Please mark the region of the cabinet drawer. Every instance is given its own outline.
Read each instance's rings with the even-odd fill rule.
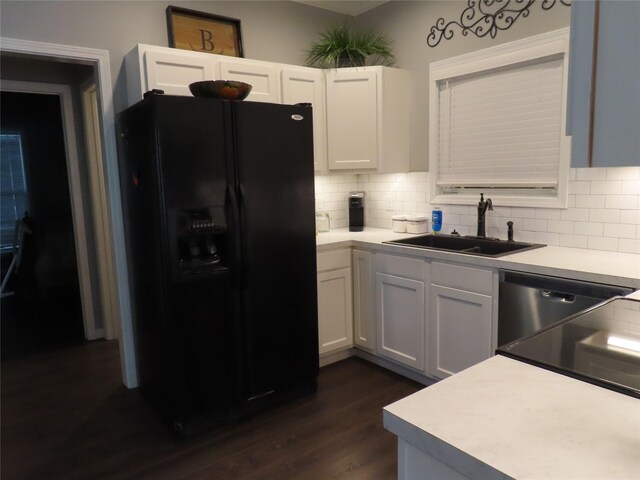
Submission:
[[[317,253],[317,271],[319,272],[332,270],[340,268],[350,267],[351,263],[350,253],[350,249],[343,249]]]
[[[431,263],[431,283],[443,286],[465,290],[488,295],[492,295],[493,291],[493,271],[487,269],[434,262]]]
[[[416,258],[382,254],[376,254],[376,272],[386,274],[423,281],[425,278],[425,260]]]

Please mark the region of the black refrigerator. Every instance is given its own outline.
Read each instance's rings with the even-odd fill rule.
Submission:
[[[140,388],[176,432],[187,433],[215,425],[316,390],[318,369],[317,308],[312,115],[311,107],[148,94],[144,100],[118,114],[119,156]]]

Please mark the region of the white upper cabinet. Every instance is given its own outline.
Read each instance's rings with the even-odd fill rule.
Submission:
[[[211,55],[168,48],[143,45],[139,45],[125,57],[128,92],[128,100],[130,105],[142,100],[144,92],[154,89],[163,90],[166,94],[192,96],[187,85],[197,81],[216,79],[215,72],[216,62]]]
[[[371,71],[347,69],[341,69],[327,72],[327,104],[328,126],[329,168],[333,170],[340,169],[376,169],[378,164],[378,140],[377,75]]]
[[[208,80],[214,78],[214,64],[210,61],[205,61],[201,58],[195,57],[182,58],[170,52],[147,51],[145,64],[148,84],[150,89],[162,89],[166,94],[179,95],[191,95],[188,85],[197,81]]]
[[[640,109],[640,56],[637,49],[640,44],[640,1],[602,1],[597,4],[592,0],[572,1],[569,77],[569,104],[567,119],[567,133],[572,135],[572,167],[584,167],[631,166],[638,165]]]
[[[314,156],[314,166],[316,173],[327,173],[326,152],[326,126],[325,103],[324,75],[322,70],[302,67],[284,67],[281,73],[282,97],[282,104],[312,103],[313,112]]]
[[[252,85],[252,90],[246,100],[261,102],[281,103],[280,86],[279,78],[281,65],[273,63],[199,52],[192,52],[179,49],[140,44],[125,57],[129,100],[130,105],[140,101],[144,93],[152,89],[162,89],[166,94],[191,96],[188,85],[194,82],[204,80],[230,80],[241,81]]]
[[[144,92],[154,89],[163,90],[166,94],[191,96],[188,84],[204,80],[234,80],[252,84],[252,91],[246,99],[250,101],[287,104],[312,103],[313,111],[315,172],[321,174],[333,172],[376,173],[409,172],[409,72],[400,69],[378,66],[324,70],[157,46],[139,44],[125,57],[129,106],[142,100]]]
[[[409,75],[407,71],[386,67],[361,67],[353,68],[326,70],[328,166],[330,170],[365,171],[386,173],[409,171]]]
[[[228,80],[241,81],[252,85],[252,91],[246,99],[250,101],[272,103],[281,103],[279,80],[279,65],[270,63],[230,57],[219,58],[218,66],[219,70],[219,74],[218,78],[222,80]]]

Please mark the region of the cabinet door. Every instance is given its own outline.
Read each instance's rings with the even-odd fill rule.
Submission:
[[[312,103],[313,113],[314,145],[314,168],[316,172],[326,173],[326,145],[324,83],[323,71],[318,69],[299,69],[287,68],[282,70],[281,74],[282,78],[282,102],[285,104],[308,103]]]
[[[246,60],[220,60],[219,64],[220,74],[219,79],[241,81],[252,85],[252,91],[246,99],[250,101],[273,103],[280,103],[280,92],[278,80],[279,69],[274,65],[269,65],[265,63],[256,63]]]
[[[425,286],[424,282],[382,273],[376,273],[377,316],[378,314],[377,348],[378,354],[415,369],[422,371],[424,367],[424,328],[425,320],[424,297]]]
[[[327,87],[327,115],[328,163],[329,169],[372,169],[378,167],[378,119],[379,111],[377,82],[377,71],[367,71],[362,68],[347,71],[331,70],[326,73]]]
[[[372,260],[373,255],[369,252],[358,250],[354,250],[352,256],[353,288],[353,296],[354,306],[353,310],[354,332],[354,343],[358,346],[371,351],[375,351],[375,291]]]
[[[432,284],[430,291],[430,362],[431,368],[430,375],[437,378],[445,378],[484,360],[492,356],[491,340],[492,312],[492,297],[490,296]]]
[[[318,303],[319,353],[322,354],[353,346],[353,339],[351,275],[349,267],[318,273]]]
[[[149,50],[145,52],[146,87],[144,91],[155,89],[163,90],[166,94],[192,96],[188,84],[198,81],[214,79],[214,71],[215,61],[206,54],[196,56],[181,52]]]

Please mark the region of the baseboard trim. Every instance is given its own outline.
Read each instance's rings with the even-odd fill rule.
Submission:
[[[424,385],[429,386],[438,382],[438,380],[424,375],[385,359],[375,355],[356,346],[322,355],[319,359],[319,366],[323,367],[342,360],[355,356],[369,362],[386,369]]]
[[[408,378],[424,385],[429,386],[437,382],[438,380],[421,374],[401,366],[365,351],[355,347],[354,351],[354,355],[360,358],[398,374]]]
[[[345,359],[354,356],[354,348],[348,348],[335,352],[333,352],[320,356],[319,361],[319,366],[322,367]]]

